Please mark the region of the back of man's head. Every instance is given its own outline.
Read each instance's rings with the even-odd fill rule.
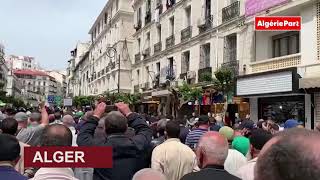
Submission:
[[[166,123],[165,131],[168,138],[179,138],[180,132],[180,127],[179,123],[173,120],[171,120]]]
[[[32,112],[34,113],[31,113],[29,118],[31,122],[33,122],[40,123],[41,119],[41,114],[37,112]]]
[[[257,129],[253,130],[251,135],[249,139],[250,139],[250,142],[254,149],[255,148],[257,150],[261,150],[266,143],[272,138],[272,134],[262,129]]]
[[[143,169],[135,173],[135,174],[132,179],[133,180],[167,180],[165,176],[160,172],[150,168],[145,168],[147,169]]]
[[[54,113],[55,118],[56,120],[60,120],[62,116],[60,112],[61,111],[58,111]]]
[[[76,123],[75,122],[72,116],[70,115],[65,115],[62,120],[63,124],[64,125],[68,127],[72,126]]]
[[[41,140],[41,146],[71,146],[72,144],[72,134],[70,130],[70,129],[63,125],[59,124],[53,124],[55,125],[50,125],[45,128],[42,135]]]
[[[113,111],[109,113],[108,113],[105,118],[105,128],[106,134],[111,135],[109,134],[121,133],[125,133],[127,129],[127,119],[124,115],[117,111]]]
[[[4,162],[11,163],[13,166],[19,160],[20,154],[20,146],[18,141],[14,136],[6,134],[0,134],[0,162]]]
[[[168,120],[166,119],[162,119],[158,121],[157,124],[157,131],[162,137],[164,134],[164,133],[166,126]]]
[[[320,134],[316,132],[311,131],[304,129],[299,129],[295,128],[282,133],[276,136],[269,141],[274,141],[275,137],[277,140],[267,149],[263,148],[263,153],[262,151],[260,155],[255,169],[255,180],[299,180],[304,179],[311,180],[315,180],[319,179],[320,175],[320,157],[318,153],[320,146],[318,142],[320,138]]]
[[[208,132],[201,137],[199,141],[198,146],[196,151],[197,157],[199,161],[199,166],[202,168],[208,165],[223,165],[227,157],[228,153],[228,143],[227,139],[217,132],[216,132],[210,131],[212,132]]]
[[[3,120],[1,124],[1,127],[2,133],[11,135],[15,135],[17,131],[18,126],[18,122],[13,118],[7,118]]]

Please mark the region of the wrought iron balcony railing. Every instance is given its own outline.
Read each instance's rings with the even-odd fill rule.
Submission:
[[[226,7],[222,9],[222,22],[224,23],[233,19],[237,17],[239,17],[240,11],[240,1],[237,1],[233,3]]]
[[[154,53],[157,53],[162,51],[162,42],[161,41],[157,43],[154,45]]]
[[[188,27],[182,30],[181,33],[181,42],[185,42],[186,41],[192,37],[192,26],[188,26]]]
[[[166,39],[166,48],[170,48],[170,47],[174,46],[175,42],[175,37],[176,36],[172,35]]]
[[[201,22],[198,26],[199,28],[199,33],[202,33],[207,31],[213,27],[212,25],[213,23],[213,15],[207,15],[205,18],[203,25]]]
[[[141,53],[137,53],[135,56],[135,63],[137,63],[141,61]]]

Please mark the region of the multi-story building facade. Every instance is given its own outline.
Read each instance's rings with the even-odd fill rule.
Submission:
[[[237,81],[236,94],[248,99],[250,103],[250,111],[252,120],[263,119],[271,119],[282,122],[290,118],[295,118],[303,123],[309,129],[314,128],[314,121],[320,121],[320,96],[319,92],[320,82],[320,48],[319,44],[320,40],[320,3],[312,0],[293,0],[289,1],[285,0],[280,0],[269,3],[265,0],[258,1],[263,5],[257,5],[257,0],[246,0],[245,20],[243,24],[243,30],[238,34],[246,41],[238,42],[238,57],[240,57],[240,70],[246,75],[238,77]],[[257,16],[301,16],[301,31],[254,31],[254,17]]]
[[[25,56],[21,56],[9,55],[6,59],[7,63],[13,68],[11,69],[34,69],[36,70],[40,69],[38,62],[36,61],[34,57]]]
[[[171,114],[170,101],[171,92],[162,87],[175,86],[184,80],[189,83],[193,84],[202,82],[204,76],[208,75],[212,76],[214,71],[223,66],[231,67],[238,74],[239,59],[243,55],[239,44],[248,41],[245,37],[241,36],[241,32],[245,29],[240,22],[244,21],[244,1],[228,0],[159,0],[155,1],[147,0],[135,0],[133,4],[134,9],[135,25],[136,32],[133,35],[135,39],[134,51],[135,55],[132,73],[133,79],[133,88],[135,92],[144,92],[148,97],[151,89],[151,97],[161,97],[161,104],[166,107],[161,110],[163,114]]]
[[[90,47],[88,56],[89,62],[85,62],[80,77],[81,81],[80,82],[82,86],[89,83],[89,88],[82,93],[85,95],[96,95],[105,92],[131,92],[131,61],[133,58],[132,52],[133,44],[132,34],[134,33],[133,24],[133,10],[131,6],[131,0],[109,0],[97,18],[90,30],[89,33],[91,35],[92,43]]]
[[[5,91],[6,91],[7,81],[7,77],[9,70],[9,69],[5,62],[5,48],[1,43],[0,46],[0,82],[2,86],[2,90]]]
[[[62,98],[66,97],[67,82],[66,81],[66,74],[62,73],[64,72],[58,71],[47,71],[47,74],[52,77],[57,81],[57,96],[60,96]]]
[[[26,99],[28,103],[34,105],[32,106],[36,106],[42,101],[48,101],[48,97],[51,96],[57,96],[58,90],[58,83],[55,78],[49,76],[46,72],[37,70],[14,70],[13,72],[16,77],[17,75],[17,77],[22,84],[23,88],[21,89],[23,95]]]
[[[71,51],[71,57],[69,61],[68,60],[69,65],[68,65],[66,77],[67,83],[67,88],[66,92],[67,96],[71,97],[79,95],[79,90],[83,87],[80,87],[80,81],[79,77],[81,76],[80,73],[79,69],[76,69],[82,62],[83,57],[87,54],[91,43],[87,42],[85,43],[79,43],[75,46],[77,47]]]
[[[7,96],[12,96],[16,98],[21,98],[19,99],[25,100],[22,92],[23,86],[21,82],[16,75],[11,72],[10,72],[7,77],[7,83],[6,88]]]

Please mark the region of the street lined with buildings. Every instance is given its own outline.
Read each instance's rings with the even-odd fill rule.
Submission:
[[[250,114],[253,119],[272,117],[283,112],[293,114],[301,119],[305,119],[306,126],[313,127],[315,121],[320,121],[319,82],[320,37],[319,33],[320,15],[320,4],[313,0],[297,0],[287,1],[279,0],[270,5],[259,6],[252,0],[241,1],[231,0],[221,0],[217,1],[209,0],[138,0],[130,1],[109,0],[96,19],[92,27],[88,27],[91,41],[87,43],[79,43],[71,53],[68,70],[68,96],[79,96],[98,95],[107,92],[141,93],[145,103],[155,101],[159,104],[158,111],[163,114],[172,114],[174,101],[170,88],[180,86],[185,82],[191,85],[202,87],[204,93],[208,88],[211,92],[210,98],[219,95],[209,83],[204,83],[208,75],[214,77],[214,72],[221,68],[229,68],[237,78],[232,100],[227,103],[235,105],[235,109],[243,116]],[[301,16],[301,31],[255,31],[254,16],[294,16]],[[213,105],[215,101],[209,101],[200,100],[199,105]],[[288,112],[291,108],[295,112]]]

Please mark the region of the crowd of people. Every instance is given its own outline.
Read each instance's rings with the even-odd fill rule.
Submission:
[[[131,111],[128,105],[121,103],[115,104],[117,111],[106,112],[107,105],[101,101],[94,109],[64,111],[60,109],[49,109],[42,105],[35,111],[20,110],[16,113],[12,110],[4,110],[0,112],[0,180],[22,180],[26,179],[41,180],[93,180],[204,180],[208,179],[221,180],[235,180],[239,179],[248,180],[317,180],[320,176],[320,158],[318,150],[320,146],[317,142],[320,138],[320,122],[316,125],[315,130],[307,130],[293,118],[288,119],[282,127],[272,120],[251,120],[249,116],[242,120],[237,115],[235,120],[223,121],[221,117],[214,117],[210,114],[206,115],[179,118],[175,119],[171,117],[149,117]],[[113,168],[40,168],[24,167],[23,157],[29,155],[24,153],[24,148],[30,146],[111,146],[113,150]]]

